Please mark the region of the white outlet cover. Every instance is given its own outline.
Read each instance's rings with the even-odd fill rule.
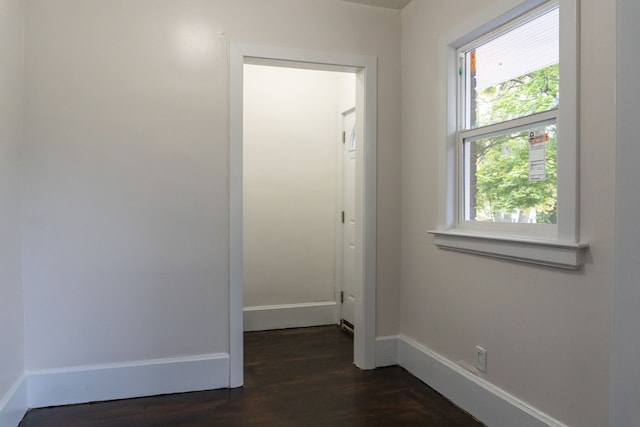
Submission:
[[[476,346],[476,368],[481,371],[486,373],[487,371],[487,350],[480,346]]]

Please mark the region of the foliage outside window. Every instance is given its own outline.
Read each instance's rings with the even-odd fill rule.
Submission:
[[[560,100],[558,10],[557,6],[539,13],[515,25],[511,24],[491,39],[475,41],[459,50],[460,100],[459,140],[462,167],[460,185],[461,222],[478,222],[542,224],[557,224],[557,139],[556,124],[558,107]]]

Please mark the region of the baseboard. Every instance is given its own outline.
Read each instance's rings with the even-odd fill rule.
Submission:
[[[385,336],[376,338],[375,349],[375,367],[382,367],[398,365],[398,343],[400,339],[400,336],[396,335],[394,336]]]
[[[545,426],[560,427],[568,427],[562,423],[456,364],[405,336],[399,336],[397,345],[399,365],[404,368],[482,422],[491,427],[541,427]],[[384,344],[390,346],[389,342]]]
[[[0,400],[0,427],[17,427],[29,408],[28,399],[28,384],[26,376],[22,375],[18,379],[4,396]]]
[[[100,401],[211,389],[229,387],[229,353],[217,353],[198,356],[148,360],[129,363],[74,367],[75,368],[31,371],[27,373],[28,382],[29,408],[35,408]]]
[[[337,320],[336,311],[336,301],[296,304],[291,304],[260,306],[252,306],[244,308],[244,331],[255,331],[301,327],[318,326],[331,324],[335,324]]]

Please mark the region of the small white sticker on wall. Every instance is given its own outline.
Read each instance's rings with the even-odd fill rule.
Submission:
[[[529,132],[529,181],[546,181],[546,143],[549,138],[546,129],[542,129]]]

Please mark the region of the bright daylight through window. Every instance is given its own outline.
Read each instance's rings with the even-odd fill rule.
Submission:
[[[459,50],[460,66],[460,119],[459,140],[462,145],[463,176],[460,192],[463,196],[462,221],[473,221],[542,224],[557,224],[556,122],[560,96],[559,71],[559,21],[558,7],[550,10],[508,30],[500,36]]]
[[[441,60],[446,91],[444,106],[447,105],[446,123],[441,132],[444,142],[441,160],[445,167],[441,175],[441,205],[438,229],[431,231],[436,245],[442,248],[565,268],[579,268],[587,244],[579,243],[578,222],[578,47],[578,0],[528,0],[489,22],[479,22],[478,28],[470,32],[443,37],[444,48]]]

